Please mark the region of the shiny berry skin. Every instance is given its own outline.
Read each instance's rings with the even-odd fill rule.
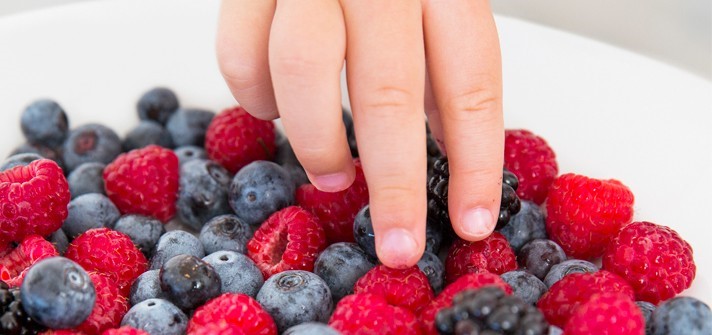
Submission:
[[[195,159],[180,166],[179,190],[176,205],[177,213],[182,222],[196,230],[200,230],[207,221],[217,216],[231,213],[228,201],[228,189],[231,179],[230,173],[217,163],[207,160],[199,160]]]
[[[511,218],[508,224],[499,230],[507,239],[514,251],[517,252],[528,242],[535,239],[543,239],[547,238],[544,210],[534,203],[529,201],[522,201],[520,211]]]
[[[435,294],[436,294],[442,291],[444,283],[445,270],[445,266],[438,256],[429,251],[425,251],[420,259],[417,264],[418,268],[425,274],[428,279],[429,283]]]
[[[607,245],[622,227],[631,222],[633,214],[634,195],[627,187],[617,180],[600,180],[573,174],[564,174],[555,179],[551,186],[546,205],[547,212],[546,225],[549,238],[561,246],[569,257],[581,259],[590,259],[602,255]]]
[[[338,303],[329,321],[330,326],[344,335],[368,335],[373,334],[396,335],[417,335],[421,334],[415,315],[407,309],[388,304],[385,298],[379,295],[373,294],[354,294],[345,297]]]
[[[344,242],[339,242],[330,245],[323,251],[319,255],[315,263],[314,269],[314,273],[321,277],[329,287],[334,301],[337,302],[344,297],[354,292],[354,284],[369,271],[375,266],[374,262],[359,246],[354,243]]]
[[[227,293],[209,301],[205,304],[197,309],[190,320],[187,331],[189,334],[196,331],[200,328],[222,321],[235,326],[247,334],[256,335],[277,335],[277,328],[272,318],[260,305],[255,299],[243,294],[235,294]],[[235,308],[235,306],[240,306],[240,308]]]
[[[378,265],[369,271],[354,284],[354,294],[368,293],[380,295],[384,297],[389,304],[408,309],[416,314],[430,302],[435,298],[427,277],[416,265],[405,269],[395,269],[389,268],[383,265]]]
[[[104,330],[117,327],[128,310],[128,302],[126,296],[121,293],[118,286],[108,277],[102,274],[91,272],[89,274],[96,290],[96,300],[93,311],[86,320],[79,326],[74,329],[89,334],[95,334],[100,333]]]
[[[184,310],[191,310],[200,306],[209,300],[218,296],[221,292],[221,281],[219,275],[212,266],[197,257],[183,254],[175,256],[167,261],[160,270],[159,277],[162,289],[170,300],[178,307]]]
[[[635,222],[622,229],[609,245],[603,257],[603,269],[610,271],[619,275],[630,283],[636,294],[636,299],[650,302],[655,304],[673,297],[677,294],[690,287],[696,273],[696,267],[691,246],[675,231],[667,227],[648,222]]]
[[[204,248],[200,240],[194,234],[181,230],[172,230],[161,235],[156,245],[155,252],[151,260],[150,269],[160,269],[163,265],[166,262],[173,257],[182,254],[191,255],[200,258],[205,256]]]
[[[43,159],[34,161],[26,166],[18,166],[0,173],[0,244],[7,242],[19,242],[29,235],[47,236],[61,227],[62,223],[68,215],[67,206],[70,200],[70,195],[67,181],[61,169],[54,161]]]
[[[274,157],[276,150],[274,124],[270,121],[260,120],[251,115],[243,108],[238,106],[223,111],[213,118],[207,130],[205,140],[205,146],[208,157],[222,165],[233,174],[249,163],[258,160],[269,160]]]
[[[248,256],[254,261],[266,279],[275,274],[287,270],[301,270],[312,271],[318,254],[326,247],[326,238],[322,227],[314,215],[297,206],[292,206],[283,209],[270,216],[259,228],[247,245]]]
[[[37,235],[32,235],[23,239],[21,243],[15,248],[9,246],[4,250],[0,251],[0,279],[6,283],[11,287],[18,287],[22,283],[24,278],[31,266],[44,259],[59,255],[56,248],[48,241]]]
[[[505,237],[498,232],[494,232],[493,234],[483,240],[475,242],[470,242],[457,238],[450,249],[445,262],[446,272],[446,281],[450,283],[465,274],[486,271],[496,274],[500,274],[517,269],[516,258]]]
[[[591,334],[604,335],[645,335],[645,324],[643,316],[641,312],[632,299],[627,295],[615,292],[608,292],[595,294],[577,308],[565,326],[564,331],[566,335],[587,335]]]
[[[517,188],[517,193],[521,199],[533,201],[537,204],[542,204],[547,196],[548,190],[551,184],[558,173],[558,167],[555,153],[544,139],[527,130],[521,129],[510,129],[505,131],[505,142],[504,165],[507,169],[516,175],[519,181],[519,188]]]
[[[566,255],[560,246],[551,240],[541,239],[536,239],[524,245],[517,255],[517,259],[520,266],[536,276],[540,279],[543,280],[551,268],[553,266],[567,259]]]
[[[68,137],[65,141],[62,148],[62,159],[68,171],[72,171],[77,167],[84,163],[91,162],[97,162],[107,164],[113,160],[122,152],[121,141],[117,134],[111,129],[103,125],[97,124],[87,124],[71,130]]]
[[[240,219],[249,225],[258,226],[275,212],[294,203],[295,186],[287,171],[274,162],[260,160],[249,163],[236,173],[230,184],[228,193],[229,205]]]

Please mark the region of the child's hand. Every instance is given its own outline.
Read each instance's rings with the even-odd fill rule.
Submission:
[[[499,209],[503,156],[503,130],[501,88],[501,65],[497,34],[488,0],[424,0],[420,1],[332,0],[225,0],[222,5],[217,47],[221,70],[234,96],[247,111],[261,119],[281,118],[292,146],[313,184],[321,190],[336,191],[346,189],[354,179],[354,169],[341,117],[340,71],[346,59],[347,76],[359,151],[369,188],[371,213],[376,233],[377,253],[382,263],[392,268],[416,264],[425,247],[426,196],[426,168],[424,111],[428,116],[433,133],[443,149],[447,149],[450,169],[449,206],[454,229],[463,239],[482,240],[494,230]]]

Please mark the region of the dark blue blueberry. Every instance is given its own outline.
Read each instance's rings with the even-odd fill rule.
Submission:
[[[13,168],[17,166],[25,166],[29,165],[33,161],[44,158],[38,154],[32,153],[22,153],[20,154],[16,154],[8,157],[0,166],[0,172],[8,170]]]
[[[440,292],[443,288],[444,282],[444,265],[442,261],[438,257],[438,256],[429,251],[425,251],[423,255],[417,264],[420,270],[426,275],[433,290],[436,294]]]
[[[80,165],[71,172],[67,179],[72,199],[84,194],[94,193],[105,194],[103,174],[106,164],[95,162],[88,162]]]
[[[255,297],[264,283],[263,275],[254,262],[248,256],[232,251],[217,251],[203,258],[204,261],[212,266],[218,274],[221,280],[221,293],[240,293]]]
[[[592,273],[598,271],[598,267],[594,264],[590,262],[582,260],[574,259],[570,259],[572,260],[567,260],[553,266],[551,268],[544,279],[544,283],[550,288],[555,283],[562,279],[566,275],[574,273]]]
[[[437,222],[433,218],[428,218],[426,222],[426,244],[425,251],[427,251],[435,254],[439,253],[443,237],[443,233],[441,228]]]
[[[166,295],[162,290],[160,285],[159,270],[149,270],[139,275],[132,285],[129,296],[129,301],[131,306],[135,305],[145,300],[158,298],[163,299],[167,299]]]
[[[247,243],[252,236],[252,232],[251,227],[242,221],[236,216],[231,214],[218,216],[213,218],[204,225],[200,233],[199,238],[204,248],[206,254],[210,254],[218,251],[225,250],[238,252],[244,254],[246,253],[246,247]]]
[[[159,273],[161,288],[175,305],[184,310],[191,310],[200,306],[221,293],[221,281],[219,276],[213,267],[199,258],[184,254],[173,257],[164,264]]]
[[[58,165],[64,169],[66,166],[63,161],[60,147],[56,150],[39,144],[24,143],[16,148],[11,152],[10,156],[16,156],[14,155],[29,153],[36,154],[44,158],[49,159],[55,161]]]
[[[653,330],[653,335],[668,335],[672,334],[699,335],[708,335],[712,334],[712,312],[707,304],[695,298],[682,296],[673,298],[660,304],[653,314],[652,318]]]
[[[540,279],[544,279],[551,268],[553,266],[566,260],[566,256],[565,253],[561,247],[553,241],[545,239],[537,239],[529,242],[523,246],[517,255],[517,259],[520,266]]]
[[[56,250],[58,251],[59,255],[63,255],[70,244],[66,235],[62,229],[58,229],[48,237],[48,241],[49,241],[54,245]]]
[[[370,257],[376,261],[377,257],[375,243],[375,235],[370,214],[369,205],[366,205],[358,212],[354,220],[354,224],[353,228],[355,240],[363,251]]]
[[[173,149],[178,158],[181,165],[185,164],[189,161],[196,159],[208,159],[205,149],[195,146],[183,146]]]
[[[279,132],[275,130],[276,138],[275,142],[277,147],[274,159],[274,162],[282,166],[287,165],[292,165],[301,167],[301,164],[297,158],[295,153],[291,145],[286,136]]]
[[[120,326],[127,326],[143,330],[152,335],[181,335],[185,334],[188,323],[188,317],[177,307],[169,301],[162,299],[148,299],[133,306],[124,316],[121,322]]]
[[[208,160],[194,160],[180,166],[180,187],[178,197],[176,204],[178,214],[182,222],[196,230],[200,230],[207,221],[216,216],[230,213],[230,207],[227,194],[231,179],[229,172],[224,168],[215,162]]]
[[[295,189],[301,186],[301,185],[310,183],[305,171],[302,167],[296,165],[288,164],[286,165],[282,165],[283,169],[287,172],[293,182],[295,186]]]
[[[87,124],[72,130],[69,135],[63,146],[63,161],[69,172],[84,163],[91,162],[97,162],[107,164],[111,162],[122,152],[121,141],[117,134],[109,128],[98,124]]]
[[[129,151],[154,144],[166,148],[173,148],[173,143],[171,134],[159,123],[152,121],[142,121],[127,134],[122,143],[122,147],[124,151]]]
[[[162,125],[166,124],[170,117],[175,113],[179,106],[178,100],[174,92],[168,88],[156,87],[143,94],[138,101],[137,106],[138,115],[141,120],[150,120],[158,123]]]
[[[47,99],[42,99],[33,102],[25,108],[21,116],[21,129],[29,143],[37,143],[52,148],[56,148],[62,145],[68,134],[69,124],[67,116],[62,108],[57,102]]]
[[[205,136],[207,129],[215,114],[213,112],[196,109],[186,109],[180,108],[169,119],[166,125],[166,128],[172,136],[173,143],[176,147],[192,145],[202,147],[205,141]]]
[[[242,168],[233,178],[229,191],[229,201],[230,205],[240,219],[250,225],[259,225],[266,220],[269,216],[277,211],[290,205],[294,202],[295,190],[294,184],[285,170],[275,163],[267,161],[255,161]]]
[[[641,311],[644,317],[645,325],[646,335],[652,335],[653,332],[652,316],[657,307],[651,303],[644,301],[636,301],[636,304]]]
[[[350,111],[346,108],[342,106],[342,118],[346,131],[347,141],[349,145],[352,157],[359,157],[358,149],[357,146],[353,119]]]
[[[539,206],[532,202],[523,200],[521,203],[521,208],[519,212],[510,218],[510,222],[499,231],[506,237],[514,251],[517,252],[528,242],[535,239],[543,239],[547,238],[545,223],[545,216],[542,210]]]
[[[327,322],[333,309],[333,302],[329,287],[320,277],[310,272],[299,270],[289,270],[274,275],[267,280],[255,298],[273,318],[279,331],[282,332],[291,327],[302,323],[312,321]]]
[[[96,298],[96,292],[90,277],[84,269],[73,261],[63,257],[52,257],[38,262],[29,269],[21,285],[20,294],[24,309],[34,320],[47,327],[61,329],[77,327],[91,314]]]
[[[539,299],[548,289],[547,287],[540,279],[528,272],[520,270],[516,270],[514,271],[507,272],[501,275],[502,279],[509,284],[513,291],[513,294],[521,298],[526,302],[530,304],[535,304]]]
[[[336,330],[328,325],[323,323],[315,322],[308,322],[295,326],[291,327],[285,331],[282,335],[340,335],[341,333]]]
[[[154,218],[138,215],[126,215],[119,218],[114,225],[114,229],[127,235],[140,250],[149,258],[155,250],[156,245],[161,236],[166,232],[162,222]]]
[[[339,242],[329,246],[320,254],[315,263],[314,272],[325,281],[331,291],[332,296],[335,302],[354,292],[353,289],[355,282],[375,266],[367,254],[355,243]]]
[[[182,254],[191,255],[200,258],[205,256],[204,248],[198,238],[192,234],[188,232],[180,230],[176,230],[167,232],[161,236],[157,243],[153,257],[151,259],[151,269],[160,269],[166,261],[175,256]]]
[[[88,193],[80,196],[70,201],[68,208],[68,215],[62,227],[66,235],[72,240],[89,229],[106,227],[113,228],[115,223],[121,215],[119,211],[109,198],[101,194],[95,193]]]

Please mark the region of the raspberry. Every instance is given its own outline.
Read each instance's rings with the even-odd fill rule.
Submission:
[[[271,316],[263,310],[259,303],[249,296],[242,294],[237,294],[227,293],[211,300],[196,310],[188,325],[187,334],[198,334],[199,328],[208,327],[215,323],[226,323],[234,326],[242,330],[245,334],[258,335],[277,335],[277,328]],[[208,334],[204,330],[202,334]]]
[[[102,274],[91,272],[89,274],[96,290],[96,300],[93,311],[89,316],[76,330],[89,334],[96,334],[100,333],[104,330],[117,327],[128,310],[128,302],[126,297],[122,295],[117,285],[108,277]]]
[[[345,242],[355,242],[353,231],[353,226],[354,220],[357,214],[369,201],[368,191],[365,178],[359,160],[354,160],[356,171],[356,176],[352,185],[345,190],[338,192],[324,192],[317,189],[311,184],[306,184],[299,187],[296,193],[296,200],[299,205],[316,215],[320,220],[326,233],[327,238],[330,243]]]
[[[617,180],[599,180],[575,174],[564,174],[555,179],[550,189],[546,205],[547,212],[546,225],[549,237],[562,247],[570,258],[588,259],[601,256],[606,246],[615,235],[621,227],[631,222],[633,215],[634,196],[628,188]]]
[[[242,329],[237,326],[228,323],[222,322],[217,323],[213,323],[200,327],[193,331],[188,333],[188,335],[248,335]]]
[[[465,290],[472,289],[477,289],[482,287],[491,285],[499,287],[505,291],[508,295],[512,293],[511,287],[498,276],[488,272],[475,273],[465,274],[449,285],[428,305],[422,309],[419,315],[419,320],[423,334],[434,335],[438,334],[435,325],[435,317],[440,310],[451,307],[453,302],[453,298],[459,293]]]
[[[101,335],[149,335],[146,331],[126,326],[123,327],[114,329],[109,329],[104,331]]]
[[[603,270],[593,273],[574,273],[566,276],[551,286],[550,290],[542,296],[536,305],[541,309],[549,323],[557,326],[563,328],[575,310],[593,294],[597,293],[616,292],[623,294],[630,299],[633,299],[634,295],[632,288],[622,278],[608,271]]]
[[[673,229],[648,222],[635,222],[623,228],[608,246],[603,257],[603,268],[619,275],[630,283],[636,294],[636,299],[650,302],[655,304],[673,297],[677,294],[690,287],[696,272],[696,266],[693,259],[693,251],[690,245],[685,241]]]
[[[606,335],[645,335],[645,322],[642,313],[633,300],[624,294],[613,292],[593,294],[588,300],[580,305],[573,314],[566,325],[565,330],[565,335],[587,335],[591,334]]]
[[[0,251],[0,280],[4,281],[11,287],[19,287],[21,284],[27,272],[31,266],[40,260],[59,255],[54,246],[43,238],[37,235],[32,235],[27,237],[14,249],[8,248],[4,251]]]
[[[137,214],[154,217],[164,222],[169,221],[174,215],[176,210],[175,205],[179,184],[179,168],[178,159],[172,150],[166,149],[155,145],[151,145],[144,148],[131,151],[121,155],[106,167],[103,174],[107,195],[123,214]]]
[[[20,242],[26,237],[32,235],[47,236],[60,228],[68,213],[67,206],[70,201],[70,195],[67,181],[62,170],[54,161],[44,159],[31,162],[28,166],[18,166],[0,173],[0,243],[7,242]]]
[[[407,309],[395,306],[389,305],[385,298],[379,295],[366,293],[349,295],[345,297],[337,304],[336,308],[329,321],[330,326],[344,335],[369,335],[373,334],[392,335],[416,335],[421,334],[417,322],[415,315]]]
[[[376,294],[384,297],[389,304],[408,309],[416,314],[434,298],[433,291],[429,283],[427,276],[416,266],[405,269],[395,269],[389,268],[383,265],[380,265],[370,270],[355,283],[353,292],[357,294],[366,293]]]
[[[521,199],[532,201],[540,205],[544,202],[551,184],[558,173],[558,168],[556,160],[556,156],[554,152],[544,139],[527,130],[519,129],[505,130],[505,147],[504,166],[518,177],[519,181],[519,186],[517,193]]]
[[[233,174],[249,163],[258,160],[270,160],[275,154],[276,148],[275,141],[274,124],[270,121],[261,120],[252,116],[243,108],[238,106],[223,111],[213,118],[207,130],[205,141],[205,148],[209,158],[219,163]]]
[[[287,270],[301,270],[312,271],[318,254],[326,247],[326,241],[323,229],[314,215],[297,206],[290,206],[273,214],[261,225],[247,245],[248,256],[254,261],[266,279],[275,274]]]
[[[457,238],[449,250],[446,260],[446,280],[450,283],[462,276],[468,273],[476,273],[484,270],[496,274],[500,274],[517,269],[516,257],[505,237],[500,232],[495,232],[484,240],[474,242],[470,242]]]
[[[86,335],[86,334],[80,331],[74,330],[59,330],[52,329],[39,333],[39,335]]]
[[[92,271],[102,273],[114,281],[124,295],[127,295],[133,282],[137,277],[148,269],[148,262],[144,255],[133,243],[127,235],[107,228],[97,228],[89,230],[76,238],[68,247],[65,256],[81,265],[87,271]]]

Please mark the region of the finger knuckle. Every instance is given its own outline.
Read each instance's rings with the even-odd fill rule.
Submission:
[[[323,73],[328,68],[325,62],[321,62],[318,57],[316,57],[307,53],[297,53],[293,52],[286,55],[273,56],[270,60],[270,68],[273,73],[282,76],[295,77],[300,78],[307,77],[311,77],[317,74]]]
[[[491,82],[481,82],[478,86],[461,92],[450,97],[445,104],[445,108],[452,118],[462,121],[470,120],[474,117],[481,117],[484,115],[493,115],[499,112],[501,104],[501,94],[499,89],[496,89],[496,85],[491,84]]]
[[[398,85],[383,85],[378,87],[377,87],[367,94],[364,102],[364,106],[368,112],[383,117],[399,117],[404,114],[410,113],[410,109],[413,107],[414,95],[412,92]]]

